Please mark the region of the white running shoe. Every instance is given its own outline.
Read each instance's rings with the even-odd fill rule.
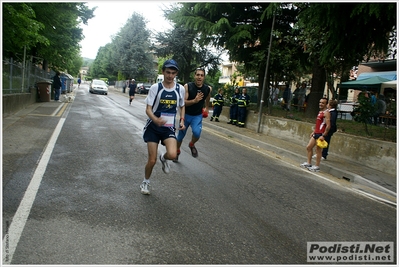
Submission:
[[[161,157],[159,157],[162,164],[162,169],[164,172],[164,173],[168,174],[170,172],[170,168],[169,164],[166,159],[162,160],[162,155],[159,156]]]
[[[148,183],[144,181],[143,181],[141,185],[140,184],[141,192],[141,193],[145,195],[149,195],[150,194],[149,187],[150,186],[149,183]]]
[[[299,167],[306,168],[312,167],[312,165],[306,162],[305,162],[299,165],[301,166]]]
[[[310,166],[312,167],[308,167],[308,169],[309,171],[318,172],[320,171],[320,168],[317,166]]]
[[[311,157],[314,159],[316,159],[317,155],[316,154]],[[321,157],[321,160],[326,160],[326,158],[325,157]]]

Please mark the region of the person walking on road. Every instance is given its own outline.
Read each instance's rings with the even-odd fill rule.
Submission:
[[[213,108],[213,115],[210,119],[210,121],[214,121],[212,120],[215,119],[215,122],[219,122],[219,117],[222,111],[222,108],[224,105],[223,89],[219,89],[218,92],[219,93],[214,96],[213,104],[212,102]]]
[[[136,87],[137,89],[137,84],[135,83],[135,79],[132,79],[130,83],[129,81],[129,104],[130,106],[135,97]]]
[[[164,61],[162,68],[162,72],[164,76],[164,82],[152,85],[145,100],[146,106],[146,112],[148,119],[144,128],[143,139],[147,143],[148,155],[148,160],[145,166],[145,177],[140,187],[142,194],[150,195],[150,179],[153,168],[156,164],[158,147],[159,143],[165,146],[167,152],[159,156],[162,165],[162,169],[166,174],[170,172],[170,167],[168,161],[176,158],[177,144],[175,122],[178,109],[180,114],[178,129],[180,131],[185,129],[184,121],[185,119],[185,109],[184,105],[185,91],[184,87],[176,82],[174,80],[178,73],[179,69],[176,61],[172,59]]]
[[[205,70],[200,68],[196,68],[194,75],[194,82],[190,82],[184,85],[185,91],[185,122],[184,120],[185,127],[183,130],[179,130],[177,138],[177,155],[173,162],[178,162],[178,157],[181,153],[180,148],[183,140],[187,132],[188,127],[191,126],[192,131],[192,135],[191,140],[189,144],[190,149],[193,157],[198,157],[198,152],[194,144],[200,139],[202,128],[203,112],[208,114],[208,110],[210,99],[210,94],[212,90],[211,86],[204,84],[205,76]]]
[[[327,109],[327,98],[322,98],[319,102],[319,112],[316,119],[316,124],[313,132],[311,133],[309,142],[306,148],[307,150],[307,162],[302,163],[300,166],[314,172],[320,171],[319,167],[322,155],[322,148],[317,145],[317,139],[324,142],[324,138],[327,136],[331,126],[330,121],[330,114]],[[316,165],[312,166],[313,149],[316,145]]]
[[[250,98],[247,94],[247,90],[248,89],[244,88],[242,89],[242,93],[238,99],[237,103],[238,107],[238,121],[237,126],[240,127],[245,127],[245,123],[247,112],[247,105],[248,107],[250,102]]]
[[[238,99],[240,96],[240,92],[239,88],[236,88],[233,95],[230,98],[230,119],[228,123],[229,124],[237,125],[238,113],[238,107],[237,103]]]
[[[60,102],[62,102],[59,100],[61,93],[61,89],[62,85],[60,76],[60,72],[58,71],[56,71],[56,73],[54,77],[53,78],[53,82],[54,96],[54,100]]]

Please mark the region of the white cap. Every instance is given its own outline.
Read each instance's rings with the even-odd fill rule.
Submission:
[[[135,79],[132,79],[132,81],[135,81]]]

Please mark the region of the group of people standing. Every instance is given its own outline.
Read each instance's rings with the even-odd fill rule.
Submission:
[[[228,124],[232,124],[237,126],[240,127],[245,127],[245,122],[247,114],[247,107],[249,106],[250,102],[250,97],[247,93],[247,89],[243,88],[241,94],[239,88],[236,88],[233,95],[230,98],[230,119],[228,123]]]

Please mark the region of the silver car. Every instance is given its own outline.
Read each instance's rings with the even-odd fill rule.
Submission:
[[[108,93],[108,86],[104,81],[100,80],[92,80],[89,91],[91,93],[95,93],[107,95]]]

